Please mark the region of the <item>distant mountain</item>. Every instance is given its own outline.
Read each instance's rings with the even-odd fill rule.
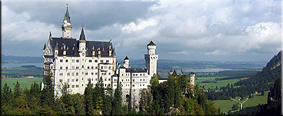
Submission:
[[[38,57],[22,56],[10,56],[12,55],[7,56],[3,54],[1,54],[1,63],[42,63],[44,59],[42,58],[44,57]]]
[[[272,58],[262,70],[262,71],[248,79],[240,81],[234,84],[236,86],[240,86],[238,85],[245,86],[252,86],[261,85],[263,86],[268,85],[270,87],[271,85],[269,84],[275,82],[275,80],[279,77],[281,77],[281,72],[282,60],[281,55],[282,57],[282,49],[277,55]]]

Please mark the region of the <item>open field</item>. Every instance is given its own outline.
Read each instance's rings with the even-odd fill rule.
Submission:
[[[267,103],[267,99],[268,93],[270,91],[265,91],[264,94],[265,92],[264,96],[261,96],[261,93],[254,95],[254,97],[250,98],[243,104],[243,108],[249,107],[253,107],[258,105],[259,104],[265,104]],[[230,100],[215,100],[214,102],[216,107],[219,108],[220,106],[221,112],[227,112],[232,109],[233,104],[238,104],[234,101]],[[232,99],[239,101],[237,100],[241,97],[237,97],[235,98]],[[241,103],[247,98],[242,98],[244,99],[239,102]],[[238,106],[240,109],[240,104]]]
[[[225,86],[227,86],[228,83],[232,84],[238,82],[240,79],[233,79],[225,80],[215,81],[218,83],[211,83],[213,82],[207,83],[200,83],[203,81],[208,81],[206,80],[212,81],[216,79],[214,78],[224,78],[229,76],[224,76],[220,77],[200,77],[194,82],[196,83],[200,84],[198,85],[202,87],[204,84],[205,89],[209,89],[208,88],[212,89],[216,88],[217,85],[218,87],[219,88]],[[241,79],[245,79],[246,77],[242,78]]]
[[[38,67],[32,68],[28,68],[16,67],[14,68],[2,68],[1,71],[2,75],[5,74],[19,74],[34,75],[38,75],[43,74],[43,69],[41,68],[36,68]]]
[[[30,88],[31,83],[36,82],[40,84],[41,81],[42,83],[43,79],[44,78],[9,78],[3,79],[2,77],[1,82],[1,89],[3,89],[4,84],[7,83],[10,88],[12,88],[13,91],[14,86],[16,83],[18,81],[20,85],[20,88],[23,90],[26,86],[29,90]]]
[[[268,93],[271,91],[264,91],[264,96],[261,96],[261,93],[257,94],[252,98],[248,100],[248,101],[243,104],[243,108],[257,106],[259,104],[266,104],[267,102]]]

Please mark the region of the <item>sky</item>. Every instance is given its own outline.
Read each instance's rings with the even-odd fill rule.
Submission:
[[[62,37],[62,31],[61,27],[68,3],[69,14],[72,26],[71,37],[78,39],[83,25],[83,27],[87,41],[112,41],[116,51],[117,59],[122,59],[127,56],[131,59],[144,59],[144,56],[147,52],[147,44],[152,40],[157,46],[156,52],[159,56],[159,59],[193,61],[268,61],[282,49],[282,4],[280,0],[186,0],[121,0],[84,0],[80,1],[74,0],[55,0],[41,1],[31,0],[27,1],[19,0],[2,0],[2,4],[1,8],[2,14],[2,37],[1,42],[2,54],[17,56],[31,56],[42,57],[42,50],[49,37],[49,32],[51,32],[53,37]]]

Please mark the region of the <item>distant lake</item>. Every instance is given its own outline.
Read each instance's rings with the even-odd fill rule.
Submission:
[[[206,69],[192,69],[182,70],[185,72],[216,72],[229,70],[233,70],[234,69],[230,69],[216,68],[210,68]]]
[[[16,67],[20,67],[24,65],[35,65],[35,67],[43,67],[43,63],[1,63],[1,68],[5,68],[3,67],[9,68]]]

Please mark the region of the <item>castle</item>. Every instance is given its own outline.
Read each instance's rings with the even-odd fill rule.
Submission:
[[[126,99],[130,97],[134,106],[139,104],[140,94],[141,90],[147,89],[150,84],[150,80],[153,75],[157,73],[157,65],[158,55],[155,54],[156,46],[151,40],[147,46],[148,52],[145,56],[146,64],[146,68],[131,68],[129,64],[129,58],[126,56],[123,63],[118,63],[116,60],[116,53],[111,41],[87,41],[86,35],[84,33],[83,26],[78,40],[72,37],[71,34],[72,27],[68,9],[68,6],[65,14],[62,26],[62,37],[52,37],[51,32],[50,33],[48,41],[44,46],[43,50],[44,66],[44,75],[46,75],[50,72],[52,81],[54,85],[54,94],[58,97],[62,96],[61,90],[66,82],[72,95],[77,93],[84,94],[85,89],[89,81],[95,86],[99,78],[103,78],[104,87],[110,87],[114,91],[117,87],[119,83],[121,83],[122,89],[122,94],[123,104],[127,103]]]

